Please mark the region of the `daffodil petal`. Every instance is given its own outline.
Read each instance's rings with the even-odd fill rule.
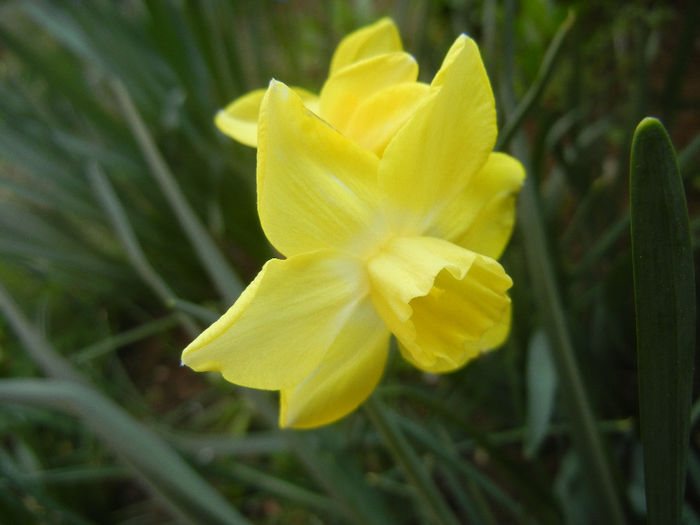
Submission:
[[[304,107],[300,98],[281,82],[272,81],[261,110],[257,172],[258,180],[258,210],[262,226],[268,238],[279,251],[287,256],[322,248],[335,247],[349,249],[371,237],[375,213],[377,157],[342,135]]]
[[[317,368],[297,386],[281,391],[280,427],[310,428],[330,423],[346,415],[357,408],[372,392],[381,378],[387,357],[389,332],[373,306],[372,301],[368,297],[358,304]]]
[[[453,357],[447,358],[437,355],[435,357],[435,361],[431,364],[424,361],[420,362],[415,360],[412,353],[400,342],[398,346],[403,357],[413,365],[427,372],[434,373],[443,373],[453,371],[463,366],[473,359],[485,352],[496,348],[502,345],[505,341],[510,331],[512,312],[512,306],[509,302],[506,312],[499,321],[490,328],[478,339],[465,341],[461,354],[458,354]]]
[[[385,149],[379,169],[379,183],[384,199],[384,207],[398,232],[423,231],[431,223],[433,214],[465,187],[473,175],[483,166],[494,146],[497,131],[494,97],[478,49],[473,40],[463,35],[458,38],[448,56],[449,60],[436,84],[408,122],[400,129]]]
[[[378,55],[402,50],[401,40],[397,29],[393,21],[388,18],[383,18],[376,22],[354,31],[342,39],[335,51],[331,61],[329,77],[341,69],[358,61]]]
[[[297,256],[284,260],[273,259],[267,262],[256,278],[227,312],[194,340],[183,352],[182,362],[197,371],[220,371],[228,381],[247,387],[276,390],[290,388],[297,385],[316,369],[356,308],[368,293],[366,279],[363,269],[355,260],[330,252],[321,251]]]
[[[393,85],[378,92],[368,98],[358,106],[348,123],[345,134],[359,144],[381,156],[387,144],[403,124],[408,120],[419,104],[429,92],[429,85],[422,83],[412,82]]]
[[[492,259],[462,248],[445,240],[429,237],[397,237],[385,245],[383,249],[367,262],[372,299],[379,314],[411,356],[413,364],[424,370],[433,371],[438,367],[442,371],[456,369],[472,356],[474,346],[478,347],[479,341],[506,316],[510,300],[505,292],[513,283],[498,262]]]
[[[259,89],[248,93],[236,99],[215,115],[215,123],[220,131],[241,143],[253,147],[257,146],[258,123],[259,111],[266,89]],[[319,108],[319,99],[317,95],[299,87],[291,87],[302,99],[307,107],[318,114]]]
[[[434,217],[432,223],[426,232],[427,235],[443,238],[468,249],[496,259],[500,257],[512,232],[515,216],[515,199],[525,177],[524,168],[518,160],[506,154],[495,152],[490,155],[485,165],[470,180],[466,187]]]
[[[444,83],[445,77],[448,71],[452,68],[455,61],[464,50],[466,45],[471,39],[463,34],[458,37],[447,52],[439,70],[434,76],[430,86],[434,87],[439,87]]]
[[[257,144],[257,123],[260,104],[266,91],[265,89],[259,89],[248,93],[234,100],[223,109],[218,111],[215,117],[215,123],[221,132],[242,143],[255,148]]]
[[[320,94],[320,115],[343,133],[353,113],[361,103],[374,94],[387,87],[397,84],[416,81],[418,73],[418,67],[414,57],[401,51],[376,56],[357,62],[334,73],[325,83]]]

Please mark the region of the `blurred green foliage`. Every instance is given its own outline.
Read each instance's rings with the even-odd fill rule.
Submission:
[[[273,252],[260,229],[255,207],[255,152],[219,134],[212,115],[230,100],[275,78],[314,90],[319,89],[336,42],[351,30],[388,14],[399,24],[405,48],[419,60],[422,79],[430,79],[455,36],[465,31],[479,42],[496,96],[501,128],[521,109],[523,118],[505,149],[524,150],[546,237],[540,256],[548,260],[561,297],[563,330],[570,338],[626,519],[633,522],[645,519],[644,481],[637,418],[636,359],[627,180],[632,132],[643,115],[659,115],[677,148],[688,199],[694,248],[699,234],[698,193],[700,186],[700,3],[689,1],[642,3],[465,0],[341,1],[96,1],[88,3],[15,0],[0,4],[0,281],[31,322],[30,332],[51,344],[37,350],[63,359],[106,404],[116,401],[138,426],[166,450],[182,455],[198,476],[249,520],[258,523],[425,523],[429,518],[363,410],[329,427],[307,432],[276,431],[273,396],[241,390],[213,376],[195,374],[179,366],[179,353],[194,334],[229,305],[182,220],[190,212],[236,281],[247,284]],[[528,250],[529,230],[520,223],[503,261],[513,280],[514,326],[507,345],[446,376],[423,375],[394,355],[376,396],[388,407],[389,420],[402,431],[456,516],[473,523],[606,523],[584,477],[586,463],[571,440],[567,388],[551,354],[560,349],[543,335],[552,321],[541,308]],[[6,306],[0,321],[0,407],[0,522],[17,523],[162,523],[188,518],[157,482],[133,468],[133,459],[101,437],[98,423],[66,401],[22,397],[17,379],[57,374],[17,337]],[[698,522],[700,479],[696,404],[692,419],[685,520]],[[160,158],[185,203],[167,195],[150,154]],[[571,8],[576,17],[549,64],[543,61]],[[142,122],[148,138],[135,134],[134,117]],[[516,107],[511,100],[524,101],[532,89],[532,105]]]

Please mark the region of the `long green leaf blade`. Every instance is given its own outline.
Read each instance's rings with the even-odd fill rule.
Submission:
[[[250,523],[224,500],[163,441],[156,435],[136,421],[115,403],[91,388],[71,381],[48,379],[0,379],[0,401],[4,402],[28,404],[59,409],[76,415],[88,424],[104,442],[119,454],[121,458],[135,469],[147,484],[165,499],[179,513],[188,520],[201,523],[242,524]]]
[[[217,247],[202,223],[193,211],[178,184],[174,175],[166,163],[124,84],[120,80],[113,79],[110,85],[131,130],[155,178],[193,246],[202,263],[225,300],[232,304],[242,292],[242,284],[221,252]]]
[[[688,216],[684,190],[672,144],[663,125],[657,119],[645,118],[637,127],[632,143],[630,178],[631,226],[635,297],[641,431],[644,453],[648,524],[672,524],[681,522],[687,456],[695,340],[695,294],[693,260],[690,240]]]

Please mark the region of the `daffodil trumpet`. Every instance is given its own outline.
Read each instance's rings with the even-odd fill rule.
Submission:
[[[392,57],[400,43],[393,24],[385,20],[351,35],[337,49],[318,106],[283,83],[273,79],[256,107],[258,213],[266,237],[285,259],[270,259],[232,307],[183,351],[183,363],[198,371],[218,371],[231,383],[248,387],[280,391],[280,426],[306,428],[330,423],[350,413],[370,395],[383,375],[392,333],[404,358],[423,371],[439,373],[456,370],[483,352],[501,345],[509,333],[511,306],[507,291],[513,283],[497,260],[512,233],[515,199],[525,174],[519,161],[493,150],[497,134],[494,96],[475,42],[464,34],[457,38],[430,84],[415,83],[415,77],[398,78]],[[330,84],[349,69],[357,76],[343,88],[348,95],[354,85],[359,93],[342,116],[344,103],[323,102]],[[411,103],[387,107],[377,101],[415,89]],[[378,130],[386,130],[371,146],[348,130]],[[392,66],[391,81],[373,83]],[[364,104],[376,109],[357,117]],[[355,129],[349,124],[364,119]]]

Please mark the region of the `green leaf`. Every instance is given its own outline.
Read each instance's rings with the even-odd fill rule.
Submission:
[[[177,299],[174,293],[163,279],[151,265],[141,247],[135,233],[130,224],[126,213],[117,196],[99,165],[95,163],[89,163],[87,170],[87,176],[96,194],[111,222],[135,270],[160,298],[166,305]],[[183,313],[179,311],[178,318],[182,326],[191,337],[195,337],[200,330],[193,320]]]
[[[32,327],[0,283],[0,309],[25,345],[28,353],[44,372],[61,379],[0,379],[0,403],[18,403],[57,409],[75,415],[91,427],[101,440],[114,451],[139,475],[145,486],[153,490],[175,515],[193,522],[218,523],[249,523],[233,508],[184,461],[166,442],[145,426],[134,419],[116,403],[99,392]]]
[[[656,119],[645,117],[637,127],[632,143],[630,177],[631,225],[635,299],[641,436],[644,452],[648,524],[680,524],[685,481],[695,341],[695,291],[693,261],[685,194],[673,147],[664,126]]]
[[[115,403],[90,387],[69,381],[49,379],[0,379],[0,401],[50,407],[75,414],[91,427],[104,443],[110,447],[141,476],[145,483],[166,501],[174,511],[189,521],[204,523],[243,524],[249,522],[232,507],[163,441],[147,428],[136,421]]]
[[[391,418],[390,413],[376,397],[370,397],[363,405],[364,409],[392,455],[417,493],[419,499],[431,515],[432,521],[442,524],[454,524],[458,523],[453,513],[446,503],[443,497],[414,450],[401,432],[395,421]]]
[[[552,40],[543,59],[536,78],[518,105],[509,117],[499,135],[495,150],[504,150],[524,121],[528,113],[536,104],[548,83],[557,62],[567,35],[575,20],[575,12],[571,9],[567,16],[561,24],[555,36]]]
[[[124,84],[116,79],[112,79],[110,85],[120,107],[152,173],[172,208],[200,260],[219,290],[223,298],[229,303],[233,303],[239,296],[243,288],[240,281],[199,218],[194,212],[156,144]]]
[[[557,379],[556,369],[552,360],[550,345],[545,333],[541,330],[532,335],[528,350],[527,373],[527,432],[525,437],[524,450],[525,457],[532,457],[536,453],[547,433],[554,407]]]
[[[600,503],[593,511],[597,520],[621,525],[625,523],[624,511],[620,502],[619,489],[615,481],[612,468],[597,428],[593,411],[577,361],[561,294],[555,273],[555,268],[546,232],[540,199],[523,130],[517,130],[513,137],[513,152],[525,167],[528,176],[521,191],[518,212],[518,222],[538,310],[545,321],[544,327],[554,351],[552,355],[561,383],[562,398],[571,424],[571,437],[584,469],[587,489]],[[503,76],[504,82],[504,106],[507,114],[512,114],[515,98],[513,83],[514,62],[513,31],[516,2],[510,1],[507,6],[503,32],[506,39]]]

